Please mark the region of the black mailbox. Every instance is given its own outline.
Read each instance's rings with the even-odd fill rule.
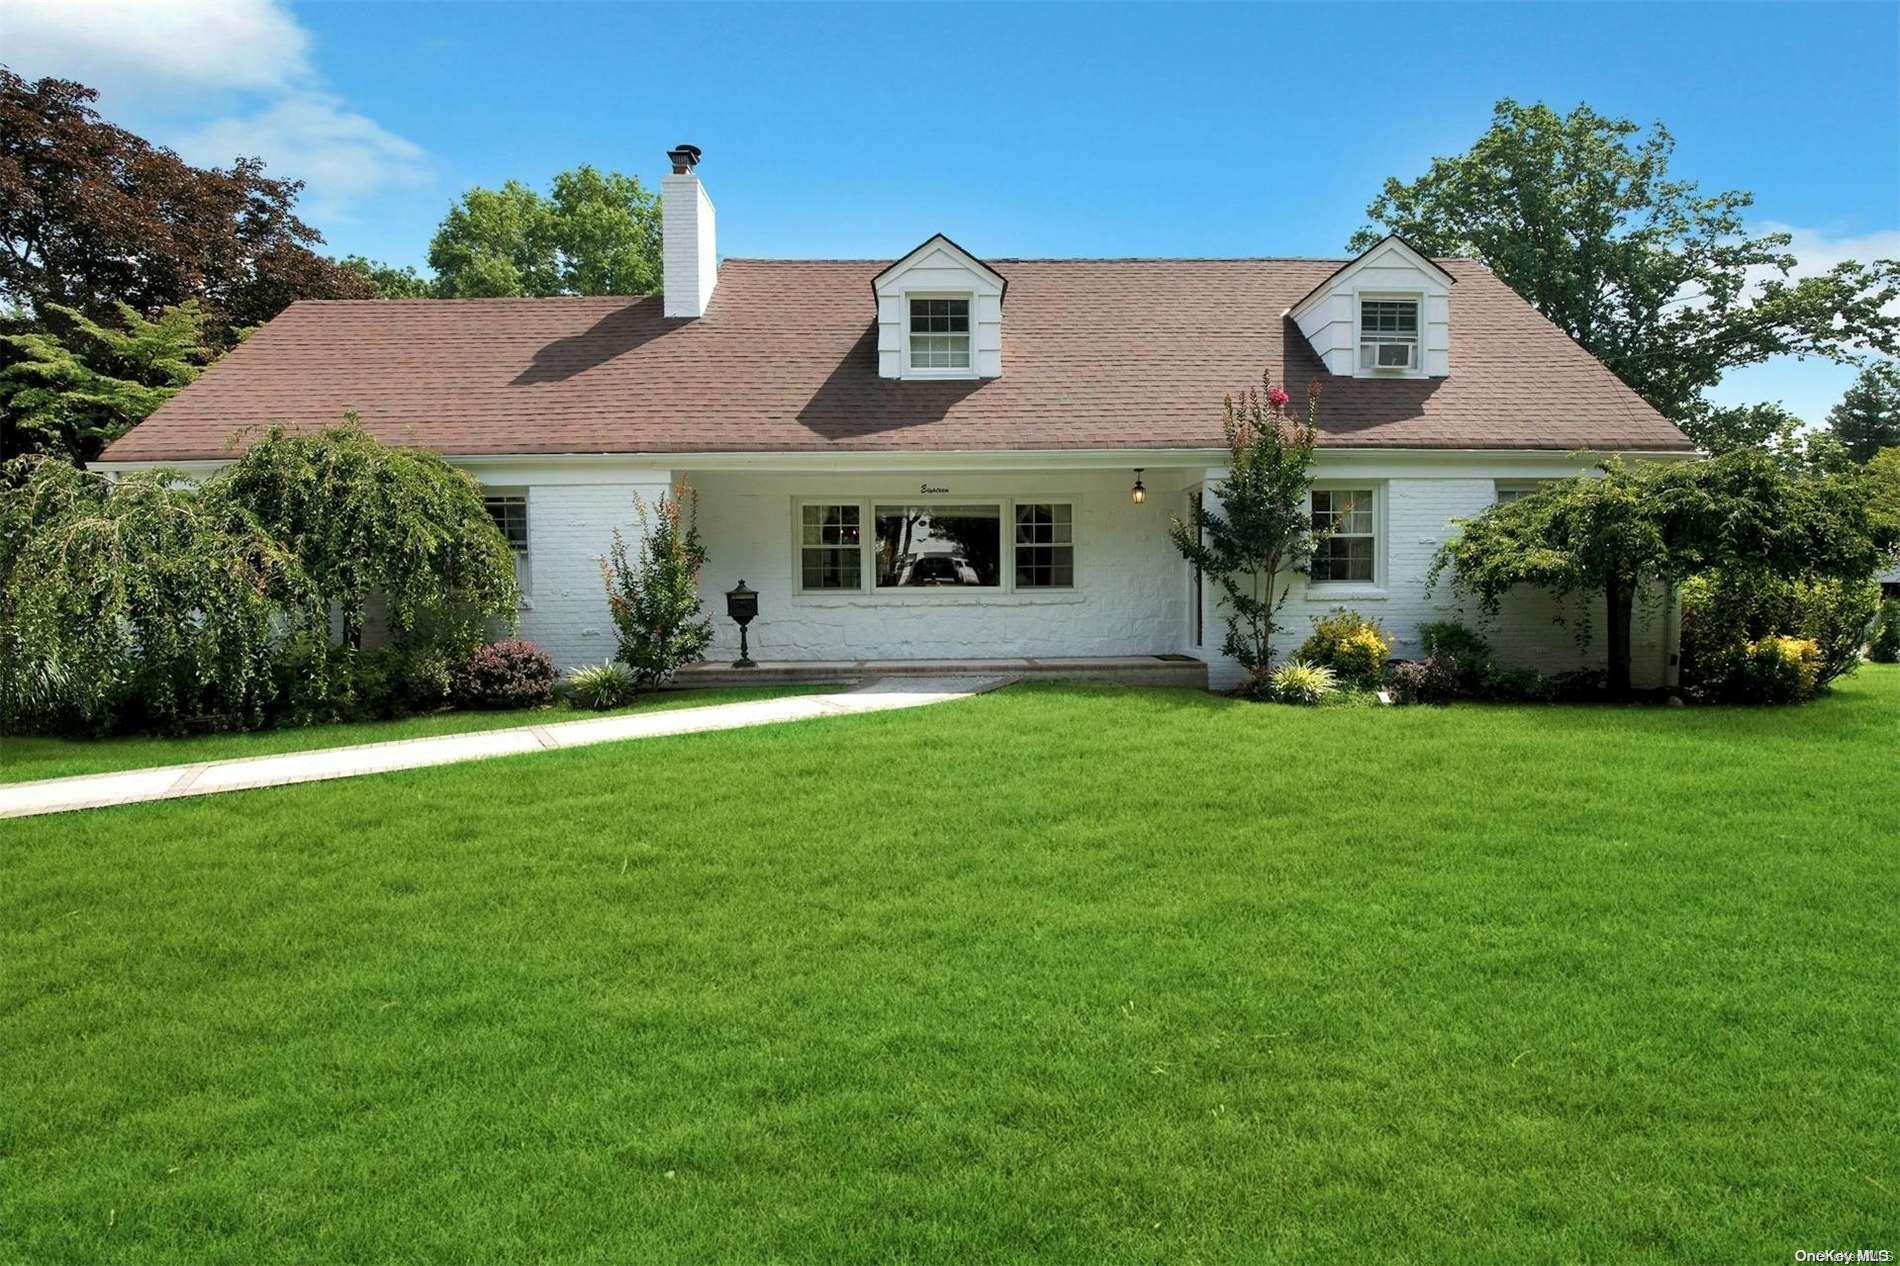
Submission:
[[[736,668],[749,668],[757,666],[750,660],[747,642],[747,626],[758,614],[758,594],[741,579],[735,588],[726,592],[728,616],[739,625],[741,633],[741,656],[732,666]]]

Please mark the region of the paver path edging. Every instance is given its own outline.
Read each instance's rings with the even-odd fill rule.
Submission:
[[[0,818],[27,816],[379,773],[607,742],[756,726],[805,719],[907,708],[968,697],[1008,684],[1010,677],[949,677],[875,679],[848,691],[723,704],[341,747],[74,776],[0,786]]]

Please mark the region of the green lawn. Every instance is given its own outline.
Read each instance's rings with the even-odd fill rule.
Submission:
[[[514,727],[834,690],[837,686],[768,686],[677,690],[647,695],[625,708],[603,712],[579,711],[563,707],[522,711],[453,711],[393,720],[182,737],[130,737],[93,740],[0,737],[0,784],[153,766],[183,764]]]
[[[1038,685],[911,711],[555,752],[398,774],[0,824],[0,1261],[520,1261],[1790,1262],[1796,1249],[1900,1245],[1900,669],[1870,668],[1810,708],[1773,710],[1481,707],[1303,712],[1182,692]]]

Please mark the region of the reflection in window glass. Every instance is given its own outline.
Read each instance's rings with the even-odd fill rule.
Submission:
[[[1331,534],[1319,543],[1312,561],[1311,579],[1321,582],[1373,582],[1375,577],[1375,532],[1372,489],[1316,490],[1312,492],[1313,526],[1317,531]]]
[[[1000,581],[1001,537],[1001,506],[993,505],[930,505],[908,506],[879,505],[874,508],[877,587],[997,587]]]

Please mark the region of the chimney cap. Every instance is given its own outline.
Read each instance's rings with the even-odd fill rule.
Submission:
[[[698,164],[702,152],[699,147],[689,144],[682,144],[667,152],[667,157],[672,162],[674,174],[684,174],[689,172]]]

